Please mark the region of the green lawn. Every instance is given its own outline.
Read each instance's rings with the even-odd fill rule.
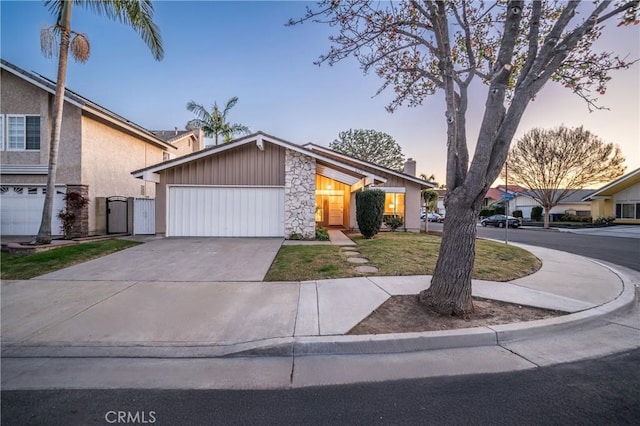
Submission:
[[[48,251],[24,256],[20,256],[2,252],[0,260],[0,278],[5,280],[12,279],[28,279],[93,259],[101,257],[139,244],[140,243],[122,240],[110,239],[106,240],[71,245],[65,246]]]
[[[397,275],[431,275],[434,271],[441,239],[439,236],[401,232],[383,232],[368,240],[363,238],[358,234],[351,235],[363,257],[369,259],[371,265],[376,266],[381,270],[376,275],[388,276]],[[353,267],[340,252],[339,247],[333,246],[308,246],[283,246],[279,252],[265,279],[269,281],[297,281],[362,276],[354,271]],[[525,250],[512,246],[490,241],[478,240],[476,244],[476,258],[474,266],[473,278],[497,281],[507,281],[531,274],[539,269],[541,264],[537,258]]]

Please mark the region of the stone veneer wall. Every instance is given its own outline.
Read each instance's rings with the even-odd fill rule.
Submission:
[[[304,238],[311,239],[315,239],[315,185],[316,163],[315,159],[293,150],[287,149],[285,153],[285,237],[290,238],[293,233],[301,234]]]

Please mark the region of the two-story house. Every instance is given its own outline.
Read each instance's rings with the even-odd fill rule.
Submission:
[[[200,131],[162,131],[152,132],[70,90],[66,90],[58,160],[52,234],[62,234],[57,213],[64,208],[63,195],[69,191],[79,192],[89,199],[89,205],[82,219],[82,233],[88,235],[106,233],[109,219],[104,201],[108,196],[155,198],[155,184],[133,178],[129,172],[203,149],[204,140]],[[36,235],[40,224],[48,170],[49,144],[56,84],[39,74],[26,71],[4,60],[0,60],[0,203],[1,234],[6,235]]]

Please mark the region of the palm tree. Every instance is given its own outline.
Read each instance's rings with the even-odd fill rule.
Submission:
[[[235,106],[238,101],[238,97],[233,97],[227,101],[222,113],[215,101],[210,114],[203,106],[192,101],[188,102],[186,106],[187,110],[195,114],[197,118],[189,121],[187,124],[187,129],[202,129],[206,137],[213,138],[217,146],[221,135],[224,139],[224,143],[228,142],[237,134],[248,134],[250,131],[248,127],[240,124],[232,124],[227,121],[227,116],[231,108]]]
[[[425,173],[421,173],[419,177],[423,180],[429,182],[435,182],[435,178],[436,179],[434,174],[432,174],[429,176],[428,177]]]
[[[161,60],[164,55],[159,29],[153,21],[154,10],[150,0],[129,1],[125,0],[104,0],[100,1],[84,0],[67,1],[63,0],[47,0],[45,4],[56,18],[55,24],[41,30],[41,47],[44,55],[48,57],[53,56],[56,47],[59,47],[56,90],[51,131],[47,186],[40,229],[35,241],[36,244],[51,244],[51,227],[53,198],[55,191],[58,151],[60,140],[69,49],[77,62],[86,62],[90,54],[90,46],[86,35],[75,32],[71,28],[71,20],[72,6],[76,5],[125,24],[134,29],[147,45],[156,60]]]

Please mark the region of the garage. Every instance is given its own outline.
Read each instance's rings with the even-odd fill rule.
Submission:
[[[41,221],[46,189],[44,186],[23,185],[2,185],[0,188],[0,231],[2,235],[27,235],[32,236],[37,234],[40,226]],[[61,222],[57,216],[58,212],[64,209],[64,188],[57,188],[54,198],[51,230],[53,235],[62,235]]]
[[[167,197],[167,236],[258,237],[284,237],[284,187],[214,186],[169,185]]]

